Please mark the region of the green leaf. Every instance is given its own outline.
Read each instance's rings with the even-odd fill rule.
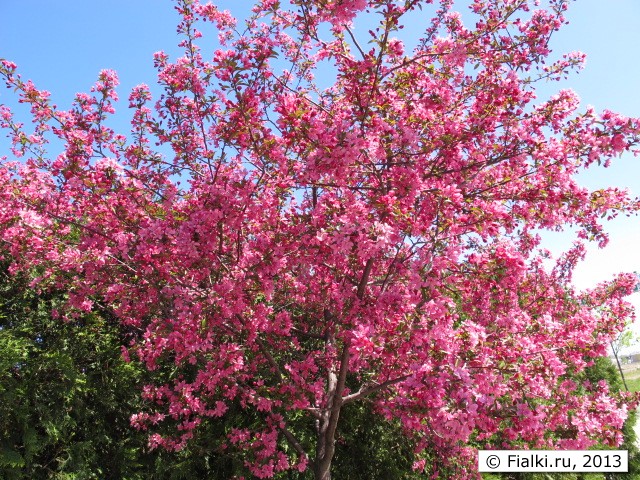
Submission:
[[[24,458],[17,451],[9,449],[2,449],[0,452],[0,465],[7,467],[11,467],[15,468],[24,467],[25,463]]]

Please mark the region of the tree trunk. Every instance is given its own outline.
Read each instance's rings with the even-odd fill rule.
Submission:
[[[331,480],[331,465],[333,457],[335,453],[335,437],[330,432],[330,411],[327,411],[320,420],[318,440],[316,451],[316,459],[314,467],[314,476],[315,480]]]
[[[314,466],[315,480],[331,480],[331,465],[335,452],[335,436],[341,409],[343,405],[343,395],[345,388],[350,358],[350,340],[344,340],[340,357],[340,364],[337,373],[334,365],[330,368],[327,377],[327,403],[318,420],[317,425],[318,441],[317,439],[316,456]],[[373,259],[369,258],[366,262],[362,276],[358,285],[357,294],[358,299],[363,300],[365,291],[373,266]],[[335,330],[327,330],[326,347],[336,345]],[[334,316],[325,308],[324,315],[327,326],[331,325]]]
[[[611,346],[612,350],[617,363],[618,368],[626,391],[629,391],[623,371],[621,365],[619,358],[617,349],[614,346],[612,341]]]
[[[335,435],[342,405],[342,395],[346,378],[346,373],[349,359],[348,346],[344,346],[339,375],[336,375],[335,371],[330,372],[328,378],[328,387],[329,399],[328,404],[317,423],[318,437],[316,451],[316,456],[314,468],[315,480],[331,480],[331,475],[330,470],[332,461],[335,453]]]
[[[316,458],[314,464],[314,468],[315,480],[331,480],[331,475],[330,470],[332,461],[335,453],[335,435],[342,405],[342,396],[344,392],[350,357],[349,350],[349,343],[346,341],[342,348],[339,370],[337,373],[335,368],[331,368],[328,373],[327,380],[327,403],[320,416],[317,422],[317,435]],[[327,338],[327,343],[331,344],[336,341],[332,334]]]

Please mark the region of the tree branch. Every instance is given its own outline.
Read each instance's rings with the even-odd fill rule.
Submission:
[[[364,52],[351,30],[347,25],[344,25],[344,27],[348,33],[351,39],[364,60],[368,59],[367,58]]]
[[[285,427],[280,428],[283,433],[285,437],[293,447],[300,456],[302,457],[309,458],[306,452],[302,446],[291,432]]]
[[[337,378],[333,369],[329,375],[329,402],[328,409],[324,412],[321,421],[321,428],[319,434],[322,438],[319,438],[315,469],[317,478],[331,478],[326,476],[329,471],[335,450],[335,435],[341,410],[343,404],[342,397],[345,387],[349,364],[350,355],[349,350],[350,346],[348,341],[345,341],[342,349],[339,372]]]
[[[366,388],[362,388],[357,392],[346,396],[342,398],[342,405],[346,405],[366,396],[386,388],[395,384],[401,383],[403,381],[409,378],[412,374],[408,374],[388,380],[380,384],[376,385]]]
[[[285,376],[285,375],[280,367],[268,350],[264,342],[258,337],[256,337],[256,342],[259,346],[260,350],[266,358],[269,364],[273,367],[276,372],[278,377],[278,381],[281,381]]]
[[[366,262],[365,268],[358,286],[357,296],[361,301],[364,295],[365,289],[368,283],[370,274],[373,266],[373,258],[371,258]]]
[[[286,376],[279,365],[269,351],[265,343],[256,334],[255,341],[259,348],[262,354],[266,357],[267,361],[272,367],[275,371],[277,375],[277,380],[282,381]],[[235,316],[246,329],[246,326],[242,317],[238,314]]]
[[[292,327],[291,330],[292,331],[304,337],[316,339],[321,340],[325,340],[327,335],[323,334],[319,334],[311,332],[306,332],[296,327]]]

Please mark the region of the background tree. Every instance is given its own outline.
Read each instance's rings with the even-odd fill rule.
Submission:
[[[142,366],[123,362],[119,350],[124,340],[113,320],[107,321],[99,313],[89,313],[73,322],[65,323],[50,314],[62,302],[64,296],[54,293],[38,295],[21,279],[8,277],[5,263],[0,281],[1,296],[0,305],[0,416],[0,476],[7,479],[84,478],[132,478],[144,447],[143,439],[131,431],[128,419],[141,406],[137,384],[143,377]]]
[[[626,381],[622,367],[620,359],[620,352],[622,348],[628,347],[632,345],[637,342],[637,336],[627,327],[616,336],[611,342],[611,350],[614,356],[618,370],[624,386],[625,390],[629,390]]]
[[[569,89],[536,104],[535,82],[560,78],[584,60],[579,53],[548,61],[550,36],[563,25],[567,1],[472,1],[466,24],[449,1],[390,0],[257,2],[242,27],[230,13],[196,0],[177,1],[184,55],[172,62],[162,51],[154,56],[163,93],[151,108],[148,87],[134,88],[128,102],[134,113],[129,140],[106,126],[116,98],[116,73],[103,70],[91,94],[78,94],[70,111],[60,111],[48,102],[48,93],[19,78],[11,61],[3,61],[0,73],[30,108],[35,128],[28,134],[6,106],[0,113],[20,162],[6,161],[0,173],[0,232],[12,259],[11,272],[37,267],[43,272],[34,284],[64,288],[69,298],[61,312],[70,322],[103,304],[126,326],[144,331],[131,349],[151,371],[171,370],[143,389],[149,407],[132,419],[138,428],[151,429],[150,446],[182,450],[206,424],[242,411],[240,427],[223,432],[219,443],[242,458],[242,466],[258,479],[312,466],[315,479],[329,479],[343,412],[356,402],[371,401],[377,414],[400,423],[420,458],[414,467],[438,475],[467,478],[476,468],[475,447],[583,448],[595,444],[619,444],[631,397],[609,391],[606,383],[576,382],[577,375],[601,355],[632,312],[623,298],[636,286],[633,275],[623,275],[588,292],[576,292],[570,285],[571,272],[584,251],[580,242],[549,268],[536,231],[576,225],[579,239],[607,243],[600,219],[637,211],[637,203],[618,189],[587,190],[573,178],[583,168],[603,163],[638,145],[639,121],[610,112],[578,111],[578,99]],[[394,34],[415,14],[427,27],[411,51]],[[221,47],[205,54],[199,49],[200,25],[209,22],[218,30]],[[368,11],[377,25],[358,39],[352,27]],[[316,83],[313,74],[329,67],[335,79],[325,90]],[[51,135],[65,143],[60,155],[49,157],[44,148]]]
[[[600,480],[635,479],[640,478],[640,454],[637,444],[637,437],[634,430],[637,414],[634,410],[627,419],[623,428],[624,442],[617,448],[628,451],[629,459],[629,465],[628,472],[622,473],[611,472],[606,474],[598,473],[589,474],[585,473],[543,473],[539,474],[525,473],[499,474],[493,475],[485,474],[486,480],[497,478],[513,480]],[[585,378],[594,383],[605,381],[612,391],[621,391],[624,386],[613,362],[607,357],[597,358],[594,364],[580,374],[581,380]]]
[[[178,453],[148,450],[146,435],[130,428],[130,417],[145,406],[140,397],[140,388],[151,376],[140,363],[124,361],[120,348],[132,338],[106,311],[89,312],[68,323],[51,314],[66,300],[64,292],[36,292],[28,286],[28,278],[8,276],[5,263],[0,278],[0,476],[4,479],[146,479],[229,478],[233,460],[194,441],[189,449]]]

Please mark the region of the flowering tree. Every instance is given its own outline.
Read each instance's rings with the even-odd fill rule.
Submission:
[[[96,307],[111,310],[134,335],[124,354],[135,353],[150,369],[174,364],[165,384],[147,385],[142,393],[151,407],[132,418],[134,427],[151,430],[150,446],[181,449],[206,418],[218,419],[240,408],[253,421],[227,429],[225,448],[243,451],[246,468],[255,477],[268,478],[283,470],[312,468],[316,479],[328,479],[343,407],[368,400],[382,417],[399,420],[419,451],[435,452],[466,478],[475,468],[475,447],[585,448],[595,443],[617,444],[631,398],[610,394],[605,383],[582,382],[579,375],[619,332],[632,311],[622,298],[636,286],[633,275],[623,275],[588,292],[575,292],[570,283],[572,269],[583,253],[582,241],[606,242],[600,219],[636,211],[638,204],[617,188],[590,191],[578,185],[573,176],[582,168],[607,162],[639,144],[640,122],[611,112],[580,111],[576,95],[567,89],[546,100],[536,100],[536,81],[560,78],[583,62],[582,54],[569,54],[550,62],[549,37],[563,25],[566,0],[474,0],[464,21],[450,0],[320,0],[258,1],[243,25],[211,3],[178,0],[183,56],[173,61],[161,51],[154,56],[163,93],[153,104],[147,85],[131,91],[132,127],[128,139],[107,126],[116,99],[117,74],[104,70],[89,94],[78,94],[70,111],[61,111],[49,102],[49,93],[20,78],[12,61],[2,61],[0,74],[30,108],[35,128],[28,131],[5,105],[0,112],[2,125],[12,140],[13,160],[5,158],[0,173],[0,221],[3,244],[15,271],[35,271],[34,288],[65,287],[68,305],[55,314],[68,320]],[[575,225],[579,242],[551,267],[536,231],[560,229]],[[406,21],[422,22],[425,34],[409,49],[396,37]],[[199,28],[210,21],[217,29],[221,48],[204,55]],[[325,89],[314,77],[320,71],[331,72],[335,80]],[[65,145],[57,156],[45,151],[51,137]],[[362,20],[374,26],[367,34],[357,36],[353,26]],[[414,467],[439,472],[422,459]]]

